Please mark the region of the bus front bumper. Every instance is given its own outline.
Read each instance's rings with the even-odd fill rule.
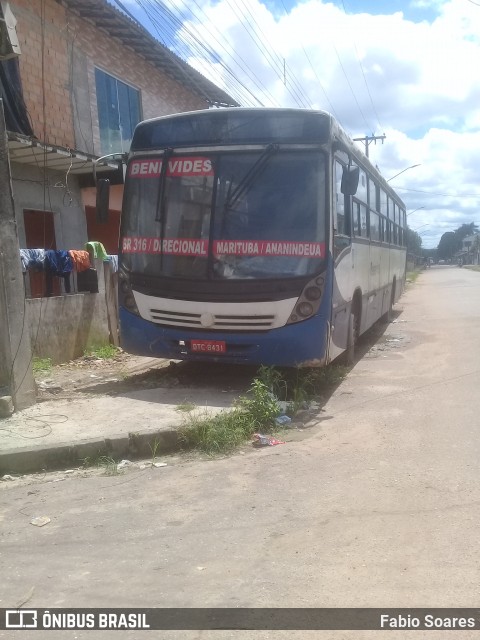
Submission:
[[[121,346],[127,352],[143,356],[182,360],[220,362],[235,364],[250,364],[276,366],[320,366],[326,363],[326,351],[328,331],[328,319],[319,315],[304,321],[264,332],[238,333],[193,331],[187,328],[171,328],[152,323],[120,307]],[[191,346],[192,341],[209,342],[222,345],[225,351],[221,353],[209,352],[193,352]]]

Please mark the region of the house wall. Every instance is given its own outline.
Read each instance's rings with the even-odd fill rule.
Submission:
[[[172,113],[206,108],[206,102],[197,95],[148,63],[118,40],[109,36],[91,22],[78,16],[54,0],[14,0],[10,4],[17,20],[17,32],[21,48],[20,67],[25,101],[35,134],[40,139],[62,146],[71,147],[101,156],[95,82],[95,66],[140,90],[142,115],[144,119]],[[42,39],[42,19],[44,27],[44,36]],[[42,16],[42,5],[46,9]]]
[[[110,289],[114,286],[111,277],[111,267],[100,260],[94,260],[97,271],[99,288],[99,293],[83,293],[45,298],[26,299],[28,323],[33,354],[38,357],[51,359],[54,364],[62,363],[81,356],[90,348],[101,346],[111,342],[119,344],[112,334],[117,332],[117,326],[109,324],[109,311],[106,300],[116,299],[116,293]]]
[[[68,20],[75,37],[72,41],[74,57],[82,61],[73,67],[74,75],[73,86],[80,88],[73,93],[75,110],[80,120],[85,123],[83,134],[77,141],[80,149],[84,136],[92,136],[94,153],[101,155],[95,80],[95,66],[140,91],[141,101],[141,118],[146,119],[178,112],[182,112],[206,108],[207,104],[203,99],[148,63],[118,40],[98,30],[94,24],[70,14]],[[87,126],[88,114],[91,114],[91,131]],[[85,102],[88,91],[89,103]]]
[[[53,0],[15,0],[9,4],[17,20],[17,33],[21,50],[19,60],[24,98],[35,135],[40,139],[62,146],[75,147],[73,120],[70,96],[71,78],[69,63],[69,42],[72,37],[68,26],[65,9]],[[44,26],[44,36],[42,39],[42,21]],[[42,15],[42,5],[45,11]]]
[[[25,248],[25,238],[24,217],[23,213],[25,209],[50,211],[54,213],[54,221],[57,249],[82,249],[87,239],[86,219],[82,202],[81,191],[76,177],[71,175],[67,179],[64,173],[49,171],[45,183],[42,168],[16,163],[12,163],[11,167],[14,197],[15,213],[17,224],[20,247]]]

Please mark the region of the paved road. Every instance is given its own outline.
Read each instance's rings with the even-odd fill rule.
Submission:
[[[378,607],[478,606],[480,599],[480,477],[478,471],[480,455],[480,273],[440,266],[422,273],[397,306],[397,316],[377,345],[365,354],[330,398],[316,426],[286,444],[262,450],[249,450],[225,460],[179,460],[165,468],[113,477],[69,478],[63,482],[38,483],[2,491],[0,607],[12,606],[30,595],[28,606],[63,607],[101,606],[272,607]],[[251,634],[226,632],[220,637],[291,638],[365,638],[379,635],[372,632],[260,632]],[[220,638],[209,631],[155,635],[164,638]],[[51,522],[40,529],[29,524],[31,515],[50,515]],[[449,632],[412,632],[412,637],[450,637]],[[92,638],[92,632],[62,633],[65,638]],[[464,631],[454,637],[476,637],[478,632]],[[388,638],[411,636],[405,633],[389,632]],[[120,637],[137,638],[138,634],[126,632]]]

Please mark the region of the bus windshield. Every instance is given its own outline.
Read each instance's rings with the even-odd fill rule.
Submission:
[[[131,159],[127,172],[122,229],[123,266],[128,270],[146,275],[199,280],[262,279],[304,276],[318,271],[325,256],[326,215],[326,167],[324,155],[318,151],[270,149],[257,151],[173,155],[164,161],[169,165],[162,170],[162,158],[148,157]]]

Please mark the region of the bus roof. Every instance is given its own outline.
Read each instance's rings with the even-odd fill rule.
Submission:
[[[332,115],[326,111],[289,108],[237,108],[208,109],[163,116],[143,121],[137,125],[132,140],[131,151],[136,152],[144,150],[204,146],[284,143],[311,144],[335,144],[355,158],[356,162],[378,180],[379,185],[403,206],[403,202],[376,168],[348,135]]]

